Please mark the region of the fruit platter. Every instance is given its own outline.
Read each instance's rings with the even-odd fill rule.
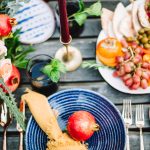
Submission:
[[[141,94],[150,93],[150,86],[149,88],[150,82],[150,21],[149,23],[150,17],[149,8],[148,4],[149,0],[145,1],[146,0],[139,0],[133,2],[126,7],[121,3],[118,4],[115,9],[114,12],[105,8],[102,8],[101,22],[102,26],[102,30],[98,36],[96,52],[96,57],[97,63],[104,67],[99,67],[99,71],[101,75],[104,79],[108,83],[114,88],[120,91],[125,93],[136,94]]]

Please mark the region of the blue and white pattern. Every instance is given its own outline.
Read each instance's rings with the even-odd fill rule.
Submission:
[[[14,17],[15,18],[17,19],[18,24],[15,28],[14,26],[14,30],[22,28],[21,37],[21,42],[27,44],[33,44],[40,43],[45,41],[51,37],[55,29],[55,23],[54,14],[52,10],[44,1],[40,0],[30,0],[30,2],[28,3],[23,4],[22,3],[23,7],[21,7]]]
[[[117,109],[109,100],[102,96],[94,92],[88,90],[78,89],[72,89],[70,90],[62,91],[55,94],[49,97],[48,100],[51,106],[59,112],[59,116],[58,120],[60,127],[64,130],[69,116],[74,112],[80,110],[84,110],[89,112],[95,116],[97,122],[100,126],[101,127],[100,131],[96,132],[87,142],[89,145],[89,150],[124,150],[125,142],[125,129],[123,121],[119,112]],[[44,150],[46,149],[47,137],[44,133],[39,127],[33,118],[32,116],[29,121],[26,133],[26,150]]]

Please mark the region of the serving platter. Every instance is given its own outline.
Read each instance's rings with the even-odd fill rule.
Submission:
[[[101,63],[97,57],[96,55],[96,62],[101,65],[105,67],[103,67],[99,68],[99,71],[104,80],[110,85],[117,90],[121,92],[127,93],[130,94],[146,94],[150,93],[150,87],[149,87],[146,89],[138,88],[140,89],[135,90],[131,90],[126,86],[124,85],[123,81],[119,78],[113,77],[113,75],[114,69],[112,68],[106,67]],[[102,40],[108,37],[104,30],[101,30],[97,40],[97,44]],[[132,4],[129,5],[125,8],[129,11],[131,11],[132,7]],[[138,0],[139,4],[140,3],[144,0]]]
[[[88,143],[88,150],[105,150],[103,149],[110,150],[123,150],[125,146],[125,141],[126,139],[124,123],[122,119],[121,115],[118,109],[106,98],[98,94],[98,93],[87,90],[79,89],[70,89],[72,90],[67,90],[59,92],[49,97],[48,100],[49,104],[51,105],[53,109],[57,110],[59,112],[58,121],[60,126],[62,130],[66,130],[66,124],[69,116],[74,112],[80,110],[84,110],[89,112],[94,115],[95,119],[96,117],[96,121],[100,126],[100,130],[94,134],[91,139],[85,142]],[[26,150],[44,150],[46,149],[47,137],[43,131],[40,128],[36,122],[33,117],[31,117],[27,127],[26,134],[25,142],[26,144]]]

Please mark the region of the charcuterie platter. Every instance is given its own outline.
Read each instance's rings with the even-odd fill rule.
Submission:
[[[116,89],[122,92],[132,94],[143,94],[150,93],[149,80],[149,62],[148,58],[150,53],[150,47],[149,49],[150,39],[149,41],[150,25],[148,11],[146,13],[146,4],[145,0],[139,0],[132,3],[126,7],[121,3],[117,4],[115,11],[113,12],[105,8],[102,9],[101,24],[102,22],[102,31],[100,31],[97,42],[96,59],[97,63],[107,67],[100,67],[99,70],[100,73],[106,82]]]

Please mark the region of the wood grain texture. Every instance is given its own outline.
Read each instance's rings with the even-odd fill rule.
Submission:
[[[132,100],[133,108],[133,118],[135,118],[135,104],[144,104],[145,116],[145,126],[143,130],[144,132],[144,140],[145,150],[150,150],[150,120],[148,115],[148,111],[150,107],[150,94],[138,95],[134,95],[122,93],[116,90],[106,83],[102,78],[97,70],[89,69],[84,69],[80,68],[76,71],[71,73],[67,73],[66,75],[62,76],[60,81],[59,90],[63,90],[67,89],[78,88],[88,89],[99,93],[103,95],[116,105],[116,106],[122,113],[122,103],[123,99],[128,99]],[[84,32],[78,37],[73,39],[72,45],[77,47],[81,51],[84,60],[95,60],[95,50],[97,37],[101,29],[100,21],[100,17],[89,17],[85,24]],[[36,51],[28,56],[31,57],[35,55],[40,54],[47,54],[53,57],[58,49],[62,46],[59,42],[59,35],[60,35],[58,26],[56,30],[52,37],[47,41],[43,43],[35,45]],[[7,136],[7,142],[8,150],[18,150],[19,144],[19,134],[16,129],[16,123],[14,120],[8,129]],[[133,120],[133,124],[130,129],[130,136],[131,150],[140,150],[139,141],[139,131],[135,125],[135,120]],[[18,89],[15,93],[16,98],[18,103],[19,103],[21,95],[24,91],[26,87],[31,88],[29,81],[26,76],[25,70],[21,70],[21,78],[22,78],[20,87]],[[101,0],[102,6],[112,10],[114,10],[115,7],[120,0]],[[49,0],[49,4],[54,10],[57,4],[57,0]],[[26,106],[26,124],[31,116],[30,110]],[[87,7],[98,0],[84,0]],[[3,130],[0,126],[0,150],[2,150],[2,134]],[[121,0],[126,6],[129,2],[128,0]],[[25,146],[24,149],[25,150]]]

